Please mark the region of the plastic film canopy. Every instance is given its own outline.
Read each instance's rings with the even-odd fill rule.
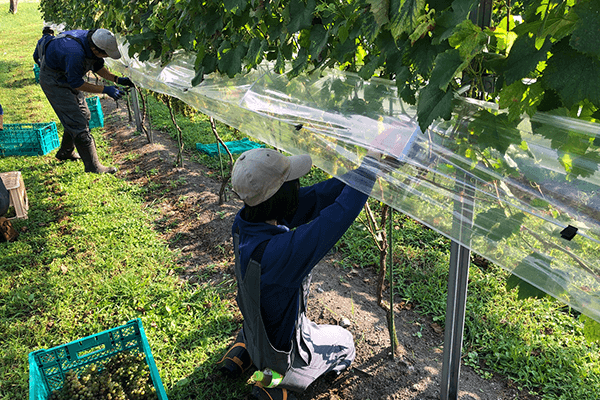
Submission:
[[[180,55],[164,67],[154,62],[142,63],[127,56],[127,48],[121,45],[121,60],[107,60],[111,69],[129,76],[140,87],[170,95],[252,137],[291,154],[310,154],[316,166],[337,178],[356,167],[369,149],[380,150],[395,162],[382,162],[380,177],[370,195],[417,220],[502,267],[534,286],[600,322],[600,172],[600,125],[579,120],[544,114],[514,122],[492,104],[460,99],[451,120],[434,122],[426,132],[419,131],[415,107],[400,102],[394,82],[380,79],[363,80],[355,75],[334,70],[291,79],[271,72],[268,65],[232,79],[214,74],[208,75],[200,85],[192,88],[191,81],[195,75],[193,58]],[[354,183],[357,190],[368,191]]]

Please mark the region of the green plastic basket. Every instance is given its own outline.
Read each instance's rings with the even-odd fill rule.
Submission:
[[[250,141],[247,137],[242,139],[243,140],[237,141],[224,142],[227,147],[232,154],[238,154],[256,148],[264,148],[265,145]],[[204,144],[196,143],[196,149],[213,157],[218,155],[217,143],[211,144]],[[225,149],[220,143],[219,145],[220,149],[222,153],[226,153]]]
[[[89,123],[89,128],[92,129],[100,127],[104,127],[104,117],[100,101],[99,96],[92,97],[86,98],[87,105],[91,113],[91,117]]]
[[[109,360],[119,353],[126,352],[141,353],[145,354],[146,361],[150,370],[150,374],[159,400],[168,400],[167,396],[154,360],[140,318],[130,321],[124,325],[65,344],[46,350],[42,349],[29,353],[29,400],[47,400],[51,392],[62,388],[65,374],[68,371],[74,370],[79,375],[89,367],[95,365],[100,371]]]
[[[48,123],[12,124],[4,124],[4,130],[0,131],[0,156],[45,155],[59,146],[60,143],[55,122]]]

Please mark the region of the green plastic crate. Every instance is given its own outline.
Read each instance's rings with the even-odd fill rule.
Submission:
[[[168,400],[167,396],[150,349],[140,318],[130,321],[124,325],[65,344],[46,350],[42,349],[29,353],[29,400],[47,400],[51,392],[62,388],[65,372],[75,370],[79,375],[94,364],[100,371],[110,359],[119,353],[125,352],[144,353],[146,358],[152,380],[159,400]]]
[[[44,155],[58,147],[60,143],[55,122],[48,123],[12,124],[4,124],[4,130],[0,131],[0,156],[23,156]]]
[[[89,128],[92,129],[99,127],[104,127],[104,117],[100,101],[99,96],[90,97],[86,98],[87,105],[91,113],[91,117],[89,123]]]
[[[237,141],[224,142],[227,147],[232,154],[238,154],[256,148],[264,148],[265,145],[250,141],[247,137],[242,139],[243,140]],[[209,144],[204,144],[196,143],[196,149],[209,155],[214,157],[218,155],[217,143]],[[219,144],[220,149],[222,153],[227,153],[223,146]]]

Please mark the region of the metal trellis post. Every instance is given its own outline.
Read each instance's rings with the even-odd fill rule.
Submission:
[[[447,302],[441,387],[441,400],[458,400],[458,392],[460,369],[461,354],[466,307],[467,289],[470,260],[470,241],[473,217],[474,189],[466,183],[457,183],[459,198],[456,198],[454,204],[453,236],[461,242],[452,241],[451,245]]]
[[[452,241],[451,245],[447,302],[444,341],[444,348],[441,387],[441,400],[457,400],[459,383],[461,354],[463,339],[467,294],[468,278],[470,263],[470,240],[473,221],[474,189],[469,183],[466,172],[457,177],[457,192],[460,196],[454,200],[453,237],[459,241]],[[480,0],[477,8],[470,13],[469,17],[473,23],[483,28],[491,26],[491,19],[493,8],[493,0]],[[461,177],[464,182],[459,182]]]
[[[141,113],[139,105],[138,93],[136,88],[134,87],[129,91],[131,96],[132,105],[134,118],[135,120],[136,128],[141,134],[143,131],[142,124]]]

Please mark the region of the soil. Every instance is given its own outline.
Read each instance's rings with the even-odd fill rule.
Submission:
[[[338,324],[345,320],[354,336],[357,352],[353,368],[336,378],[322,377],[310,386],[304,393],[297,395],[297,399],[377,400],[381,399],[410,400],[439,399],[443,351],[443,329],[430,319],[415,312],[415,305],[397,301],[394,313],[399,347],[392,358],[386,315],[387,311],[377,304],[376,295],[377,274],[371,269],[344,269],[336,262],[341,254],[329,254],[314,268],[308,312],[308,317],[317,323]],[[215,280],[225,273],[232,274],[233,256],[231,226],[235,215],[243,204],[231,193],[223,204],[218,204],[222,178],[220,174],[190,160],[191,153],[183,153],[184,167],[174,167],[178,151],[176,143],[165,133],[152,129],[153,143],[149,143],[146,135],[136,133],[135,124],[129,120],[127,109],[121,101],[117,109],[115,101],[106,97],[101,100],[105,121],[104,133],[118,171],[116,176],[133,184],[153,188],[145,200],[160,210],[161,216],[155,224],[172,249],[180,251],[181,279],[198,281],[199,272],[213,271]],[[460,370],[459,400],[497,400],[514,399],[539,400],[538,396],[519,391],[511,380],[495,374],[485,379],[473,368],[463,364]]]

